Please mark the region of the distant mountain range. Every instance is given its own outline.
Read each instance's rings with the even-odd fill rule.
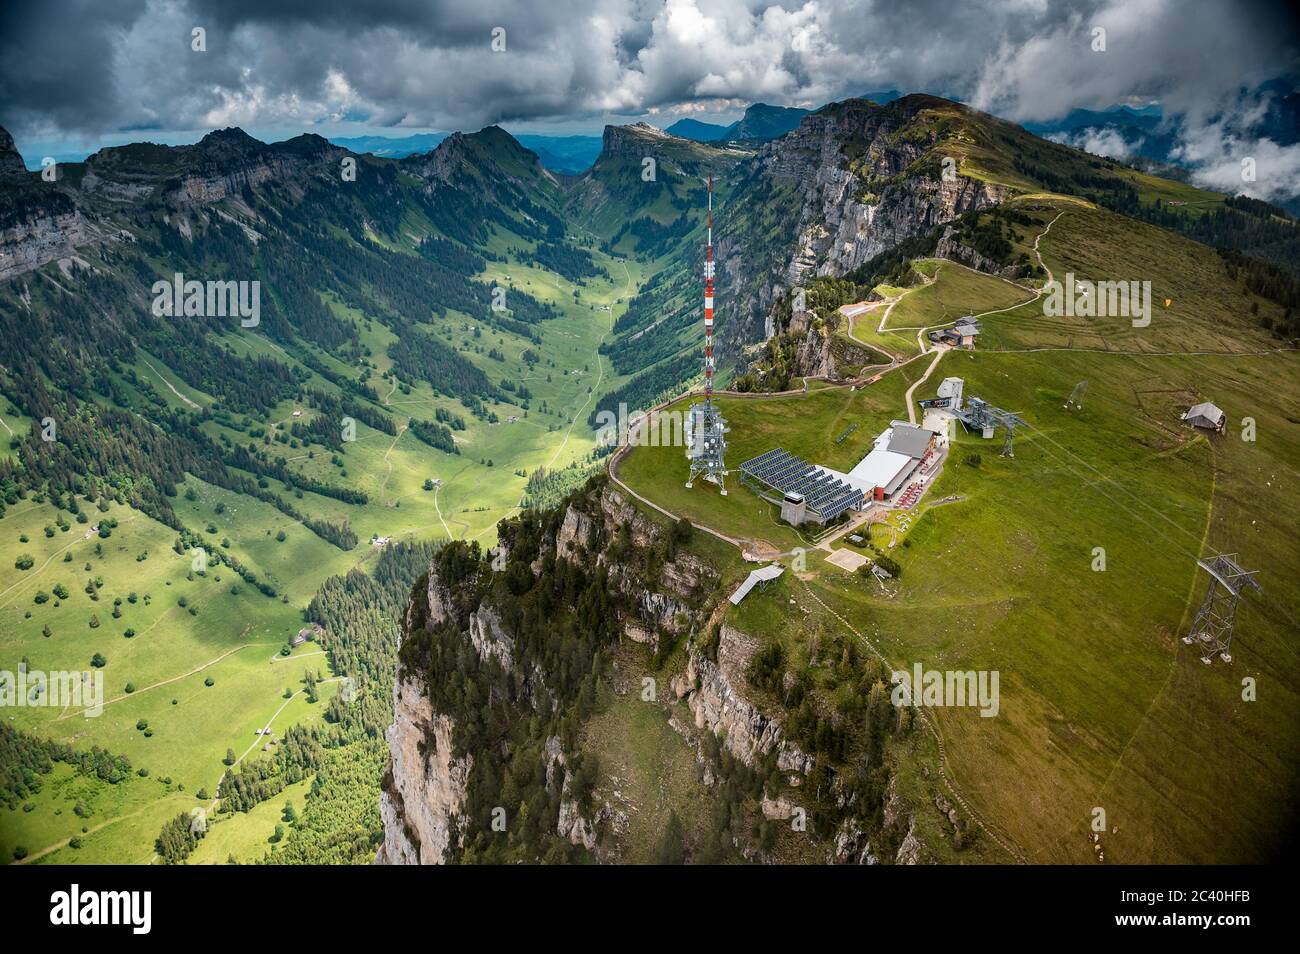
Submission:
[[[680,120],[664,130],[673,135],[700,142],[713,142],[731,140],[771,140],[784,135],[797,127],[802,118],[809,110],[791,107],[772,106],[759,102],[748,107],[741,119],[727,126],[702,122],[689,118]]]
[[[1175,151],[1182,138],[1181,122],[1165,117],[1160,107],[1154,105],[1135,109],[1128,106],[1115,106],[1105,110],[1074,109],[1062,118],[1046,122],[1025,122],[1023,127],[1037,135],[1097,154],[1126,159],[1144,159],[1165,167],[1160,174],[1174,174],[1179,165]],[[1268,139],[1282,147],[1300,143],[1300,94],[1286,82],[1272,81],[1261,86],[1255,93],[1271,96],[1262,117],[1250,127],[1252,135]],[[1284,204],[1294,212],[1300,210],[1300,195]]]
[[[600,153],[602,139],[598,136],[555,136],[526,134],[515,137],[519,143],[536,153],[546,169],[563,174],[576,175],[591,167]],[[435,132],[402,137],[366,136],[333,138],[331,142],[357,153],[368,153],[385,158],[399,158],[431,152],[451,134],[442,132]]]
[[[444,132],[434,132],[398,137],[392,137],[373,135],[330,138],[330,142],[356,153],[367,153],[386,158],[403,158],[410,155],[430,152],[451,134]]]
[[[1075,109],[1057,120],[1024,123],[1022,127],[1038,136],[1098,154],[1129,160],[1146,160],[1151,171],[1186,179],[1176,160],[1175,151],[1180,141],[1180,126],[1166,118],[1159,106],[1134,107],[1120,104],[1104,110]],[[704,122],[691,118],[683,118],[664,129],[670,135],[701,143],[736,141],[762,142],[777,139],[794,130],[811,110],[758,103],[749,106],[739,120],[728,125]],[[516,137],[517,142],[536,154],[545,170],[574,177],[591,169],[601,152],[601,136],[524,134]],[[1300,93],[1284,80],[1264,84],[1255,92],[1272,94],[1268,110],[1253,129],[1254,134],[1284,146],[1300,143]],[[373,135],[331,138],[327,141],[359,154],[395,159],[433,152],[451,133],[433,132],[396,137]],[[898,100],[904,94],[893,88],[864,92],[858,98],[884,105]],[[84,160],[86,152],[54,153],[59,164]],[[42,155],[28,151],[23,157],[28,169],[39,169]],[[1283,204],[1294,212],[1300,212],[1300,196]]]

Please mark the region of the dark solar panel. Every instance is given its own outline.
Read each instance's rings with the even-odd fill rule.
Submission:
[[[862,491],[819,469],[781,448],[775,448],[739,465],[741,471],[783,494],[793,493],[802,494],[809,507],[826,520],[833,519],[851,508],[860,507],[863,499]]]

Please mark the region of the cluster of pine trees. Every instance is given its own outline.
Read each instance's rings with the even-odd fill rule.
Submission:
[[[15,728],[6,722],[0,722],[0,804],[13,811],[42,790],[44,776],[49,776],[57,762],[68,764],[80,775],[91,777],[116,785],[131,774],[131,762],[124,756],[116,755],[96,746],[87,751],[76,751],[66,744],[36,737]]]
[[[161,862],[165,864],[179,864],[185,860],[198,844],[206,832],[206,828],[201,825],[196,825],[192,816],[182,811],[166,823],[155,840],[155,849]]]

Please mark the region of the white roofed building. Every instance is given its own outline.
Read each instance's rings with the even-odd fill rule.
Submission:
[[[1204,402],[1195,405],[1182,415],[1182,419],[1193,426],[1209,430],[1222,431],[1226,422],[1226,417],[1223,411],[1214,404],[1208,402]]]
[[[895,421],[875,439],[873,450],[845,475],[845,479],[874,499],[881,500],[891,497],[911,479],[934,446],[937,435],[932,431],[901,421]]]

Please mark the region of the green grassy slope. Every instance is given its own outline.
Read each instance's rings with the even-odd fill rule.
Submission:
[[[119,521],[108,538],[84,534],[102,515],[85,495],[77,499],[89,522],[81,525],[40,495],[11,493],[0,522],[0,669],[85,669],[95,651],[104,654],[108,705],[98,719],[45,708],[20,708],[11,725],[80,748],[103,745],[151,774],[114,785],[77,776],[73,789],[97,805],[81,850],[57,846],[84,826],[51,784],[25,810],[4,811],[0,851],[7,862],[20,845],[33,860],[147,862],[162,822],[195,804],[200,787],[215,793],[228,747],[242,754],[270,718],[278,735],[290,725],[317,725],[337,684],[324,684],[317,703],[283,694],[300,689],[304,669],[339,677],[334,658],[308,643],[286,660],[278,652],[303,623],[303,610],[327,577],[376,566],[374,537],[423,540],[466,538],[491,546],[497,522],[521,506],[529,477],[543,469],[573,483],[593,465],[594,436],[584,420],[599,395],[622,380],[597,349],[652,266],[590,248],[598,273],[571,279],[539,266],[530,256],[541,242],[524,212],[505,202],[488,230],[481,270],[463,277],[551,306],[554,316],[522,328],[430,302],[418,329],[458,353],[497,389],[474,413],[450,382],[413,377],[398,367],[390,349],[408,330],[394,318],[396,291],[374,278],[357,286],[324,271],[314,282],[321,304],[355,336],[355,346],[328,348],[306,337],[213,325],[208,331],[237,360],[270,359],[294,388],[262,410],[236,407],[230,396],[199,387],[187,358],[145,336],[104,369],[108,387],[86,396],[102,409],[121,407],[171,428],[190,414],[201,434],[227,448],[248,447],[300,480],[363,492],[365,502],[347,502],[265,476],[260,487],[296,508],[299,519],[246,493],[187,474],[169,501],[175,517],[210,554],[232,558],[276,594],[268,598],[225,565],[192,574],[193,551],[175,552],[176,531],[108,493],[104,518]],[[358,257],[379,246],[415,261],[422,238],[449,238],[439,205],[416,198],[424,182],[406,174],[391,181],[408,206],[398,226],[351,237]],[[486,190],[539,177],[528,153],[495,141],[486,133],[464,139],[452,179],[468,176]],[[338,416],[315,406],[308,390],[360,403],[393,421],[394,435],[357,420],[354,440],[337,441]],[[247,861],[264,850],[265,804],[256,813],[222,816],[219,842]],[[48,268],[59,283],[35,281],[32,322],[70,296],[93,296],[93,282]],[[458,455],[419,441],[407,422],[440,423],[440,413],[463,421],[452,433]],[[271,217],[299,214],[273,187],[225,205],[223,212],[247,217],[250,200]],[[534,217],[558,210],[558,185],[542,175],[532,195]],[[308,529],[309,520],[349,527],[357,546],[344,550]],[[131,267],[93,247],[83,254],[115,279],[126,281]],[[135,793],[156,790],[166,777],[168,797],[144,812]],[[31,416],[0,410],[18,440],[26,437]],[[372,399],[343,386],[356,379],[374,391]],[[102,580],[95,602],[83,591],[87,581]],[[70,596],[35,601],[65,584]],[[29,571],[14,565],[25,552],[34,558]],[[209,848],[195,860],[226,860]],[[130,302],[111,303],[128,320]]]
[[[967,392],[1022,413],[1032,427],[1019,433],[1014,461],[997,457],[999,444],[962,434],[929,501],[959,500],[921,508],[906,533],[874,533],[873,539],[904,567],[901,585],[889,595],[813,555],[803,583],[789,578],[727,613],[740,628],[787,644],[789,658],[799,660],[809,631],[844,629],[820,604],[833,608],[898,667],[999,670],[1002,709],[988,720],[969,710],[938,710],[953,778],[979,812],[1037,862],[1084,862],[1096,857],[1088,839],[1093,808],[1105,808],[1110,829],[1101,839],[1107,863],[1261,861],[1270,857],[1292,815],[1300,692],[1289,644],[1298,607],[1290,585],[1300,567],[1300,551],[1280,515],[1294,510],[1300,452],[1297,358],[1263,333],[1250,309],[1276,310],[1231,281],[1214,251],[1112,213],[1054,201],[1033,213],[1044,225],[1066,208],[1041,247],[1054,274],[1143,276],[1175,300],[1142,329],[1120,319],[1047,319],[1039,302],[986,318],[977,352],[947,354],[918,398],[945,375],[963,376]],[[824,390],[797,396],[723,402],[730,421],[730,465],[777,445],[829,466],[850,467],[888,418],[906,416],[901,397],[907,373],[926,361],[912,363],[857,392]],[[764,538],[786,550],[795,533],[777,526],[770,508],[736,482],[724,502],[708,484],[687,493],[681,449],[635,448],[618,474],[654,502],[739,538]],[[1234,552],[1260,575],[1268,596],[1243,603],[1232,664],[1206,666],[1181,640],[1207,583],[1194,558],[1208,551]],[[1223,407],[1231,424],[1223,435],[1206,436],[1184,428],[1178,416],[1190,403],[1209,399]],[[1266,701],[1243,701],[1243,678],[1272,688]],[[1075,384],[1089,381],[1082,413],[1062,407]],[[944,317],[939,303],[916,311],[916,325]],[[853,420],[861,426],[842,446],[832,440]],[[946,844],[933,828],[927,842],[943,858]],[[1106,571],[1092,570],[1096,547],[1105,549]],[[1246,418],[1256,421],[1256,440],[1241,439]],[[978,468],[962,462],[968,452],[981,455]]]

